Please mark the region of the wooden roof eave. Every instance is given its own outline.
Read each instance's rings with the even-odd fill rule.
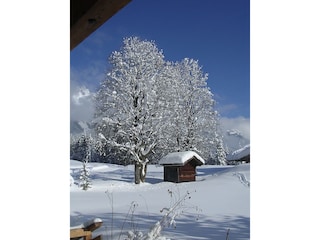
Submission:
[[[86,0],[71,0],[70,13],[71,17],[70,26],[70,50],[72,50],[98,28],[132,0],[99,0],[91,1],[90,3]]]
[[[171,163],[159,164],[165,166],[170,166],[174,167],[175,166],[179,167],[180,165],[180,167],[185,165],[190,162],[193,161],[196,163],[196,166],[200,166],[204,164],[198,159],[194,157],[188,160],[183,163]]]

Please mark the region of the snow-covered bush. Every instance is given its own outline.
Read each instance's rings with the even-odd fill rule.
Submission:
[[[90,177],[89,179],[89,175],[90,176],[88,165],[88,161],[86,160],[84,160],[83,163],[79,179],[80,179],[80,184],[79,186],[84,190],[89,190],[87,189],[91,187]]]
[[[175,191],[168,189],[168,194],[170,195],[171,201],[170,207],[165,207],[159,211],[164,214],[161,219],[154,224],[149,230],[148,232],[144,233],[140,231],[131,230],[127,232],[128,240],[166,240],[167,238],[161,235],[162,230],[167,227],[171,227],[176,228],[176,219],[183,214],[188,210],[193,207],[196,211],[200,211],[198,207],[187,204],[186,203],[187,200],[191,199],[191,195],[188,191],[183,195],[181,197],[179,189]]]

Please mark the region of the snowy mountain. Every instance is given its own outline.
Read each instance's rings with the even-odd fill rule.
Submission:
[[[76,136],[91,132],[92,130],[92,125],[90,123],[83,121],[70,121],[70,134]]]
[[[249,155],[250,153],[250,144],[247,145],[231,153],[227,156],[227,160],[237,160]]]

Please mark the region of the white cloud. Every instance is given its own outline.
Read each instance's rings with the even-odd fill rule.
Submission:
[[[71,121],[88,121],[92,120],[94,111],[93,93],[95,92],[100,83],[104,77],[104,72],[105,64],[101,61],[91,61],[89,66],[85,68],[81,69],[76,69],[71,67],[70,72],[70,117]]]
[[[89,121],[92,119],[94,111],[93,93],[85,86],[80,84],[76,80],[75,75],[71,74],[70,93],[70,120],[73,121]]]
[[[77,105],[82,105],[83,103],[83,102],[87,101],[91,94],[89,90],[85,87],[79,87],[74,93],[73,95],[72,93],[71,99],[72,103],[76,104]]]

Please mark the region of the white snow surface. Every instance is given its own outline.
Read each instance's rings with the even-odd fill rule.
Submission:
[[[210,240],[215,239],[227,239],[228,230],[228,239],[237,240],[250,239],[250,164],[242,164],[234,166],[224,166],[204,165],[197,167],[196,182],[175,183],[163,182],[163,167],[158,165],[148,165],[146,182],[139,185],[134,184],[134,165],[122,166],[113,164],[89,163],[91,186],[86,192],[79,187],[79,178],[82,165],[79,161],[70,160],[70,173],[74,181],[70,188],[70,227],[78,226],[94,219],[99,219],[103,222],[102,227],[93,232],[93,237],[101,234],[104,239],[129,239],[128,236],[133,236],[136,232],[147,234],[150,228],[159,224],[165,215],[179,200],[184,199],[174,212],[173,218],[168,221],[169,226],[164,227],[161,232],[161,239],[181,240],[202,239]]]
[[[250,144],[249,144],[235,151],[228,155],[226,159],[229,160],[237,160],[250,154]]]
[[[79,225],[70,227],[70,229],[84,228],[89,226],[90,225],[94,223],[99,223],[103,221],[99,218],[95,218],[93,219],[92,219],[84,223],[80,224]]]
[[[200,160],[204,165],[205,163],[204,159],[195,152],[193,151],[185,151],[183,152],[175,152],[167,154],[166,156],[162,158],[159,162],[160,165],[167,164],[175,164],[182,165],[193,157],[195,157]]]

